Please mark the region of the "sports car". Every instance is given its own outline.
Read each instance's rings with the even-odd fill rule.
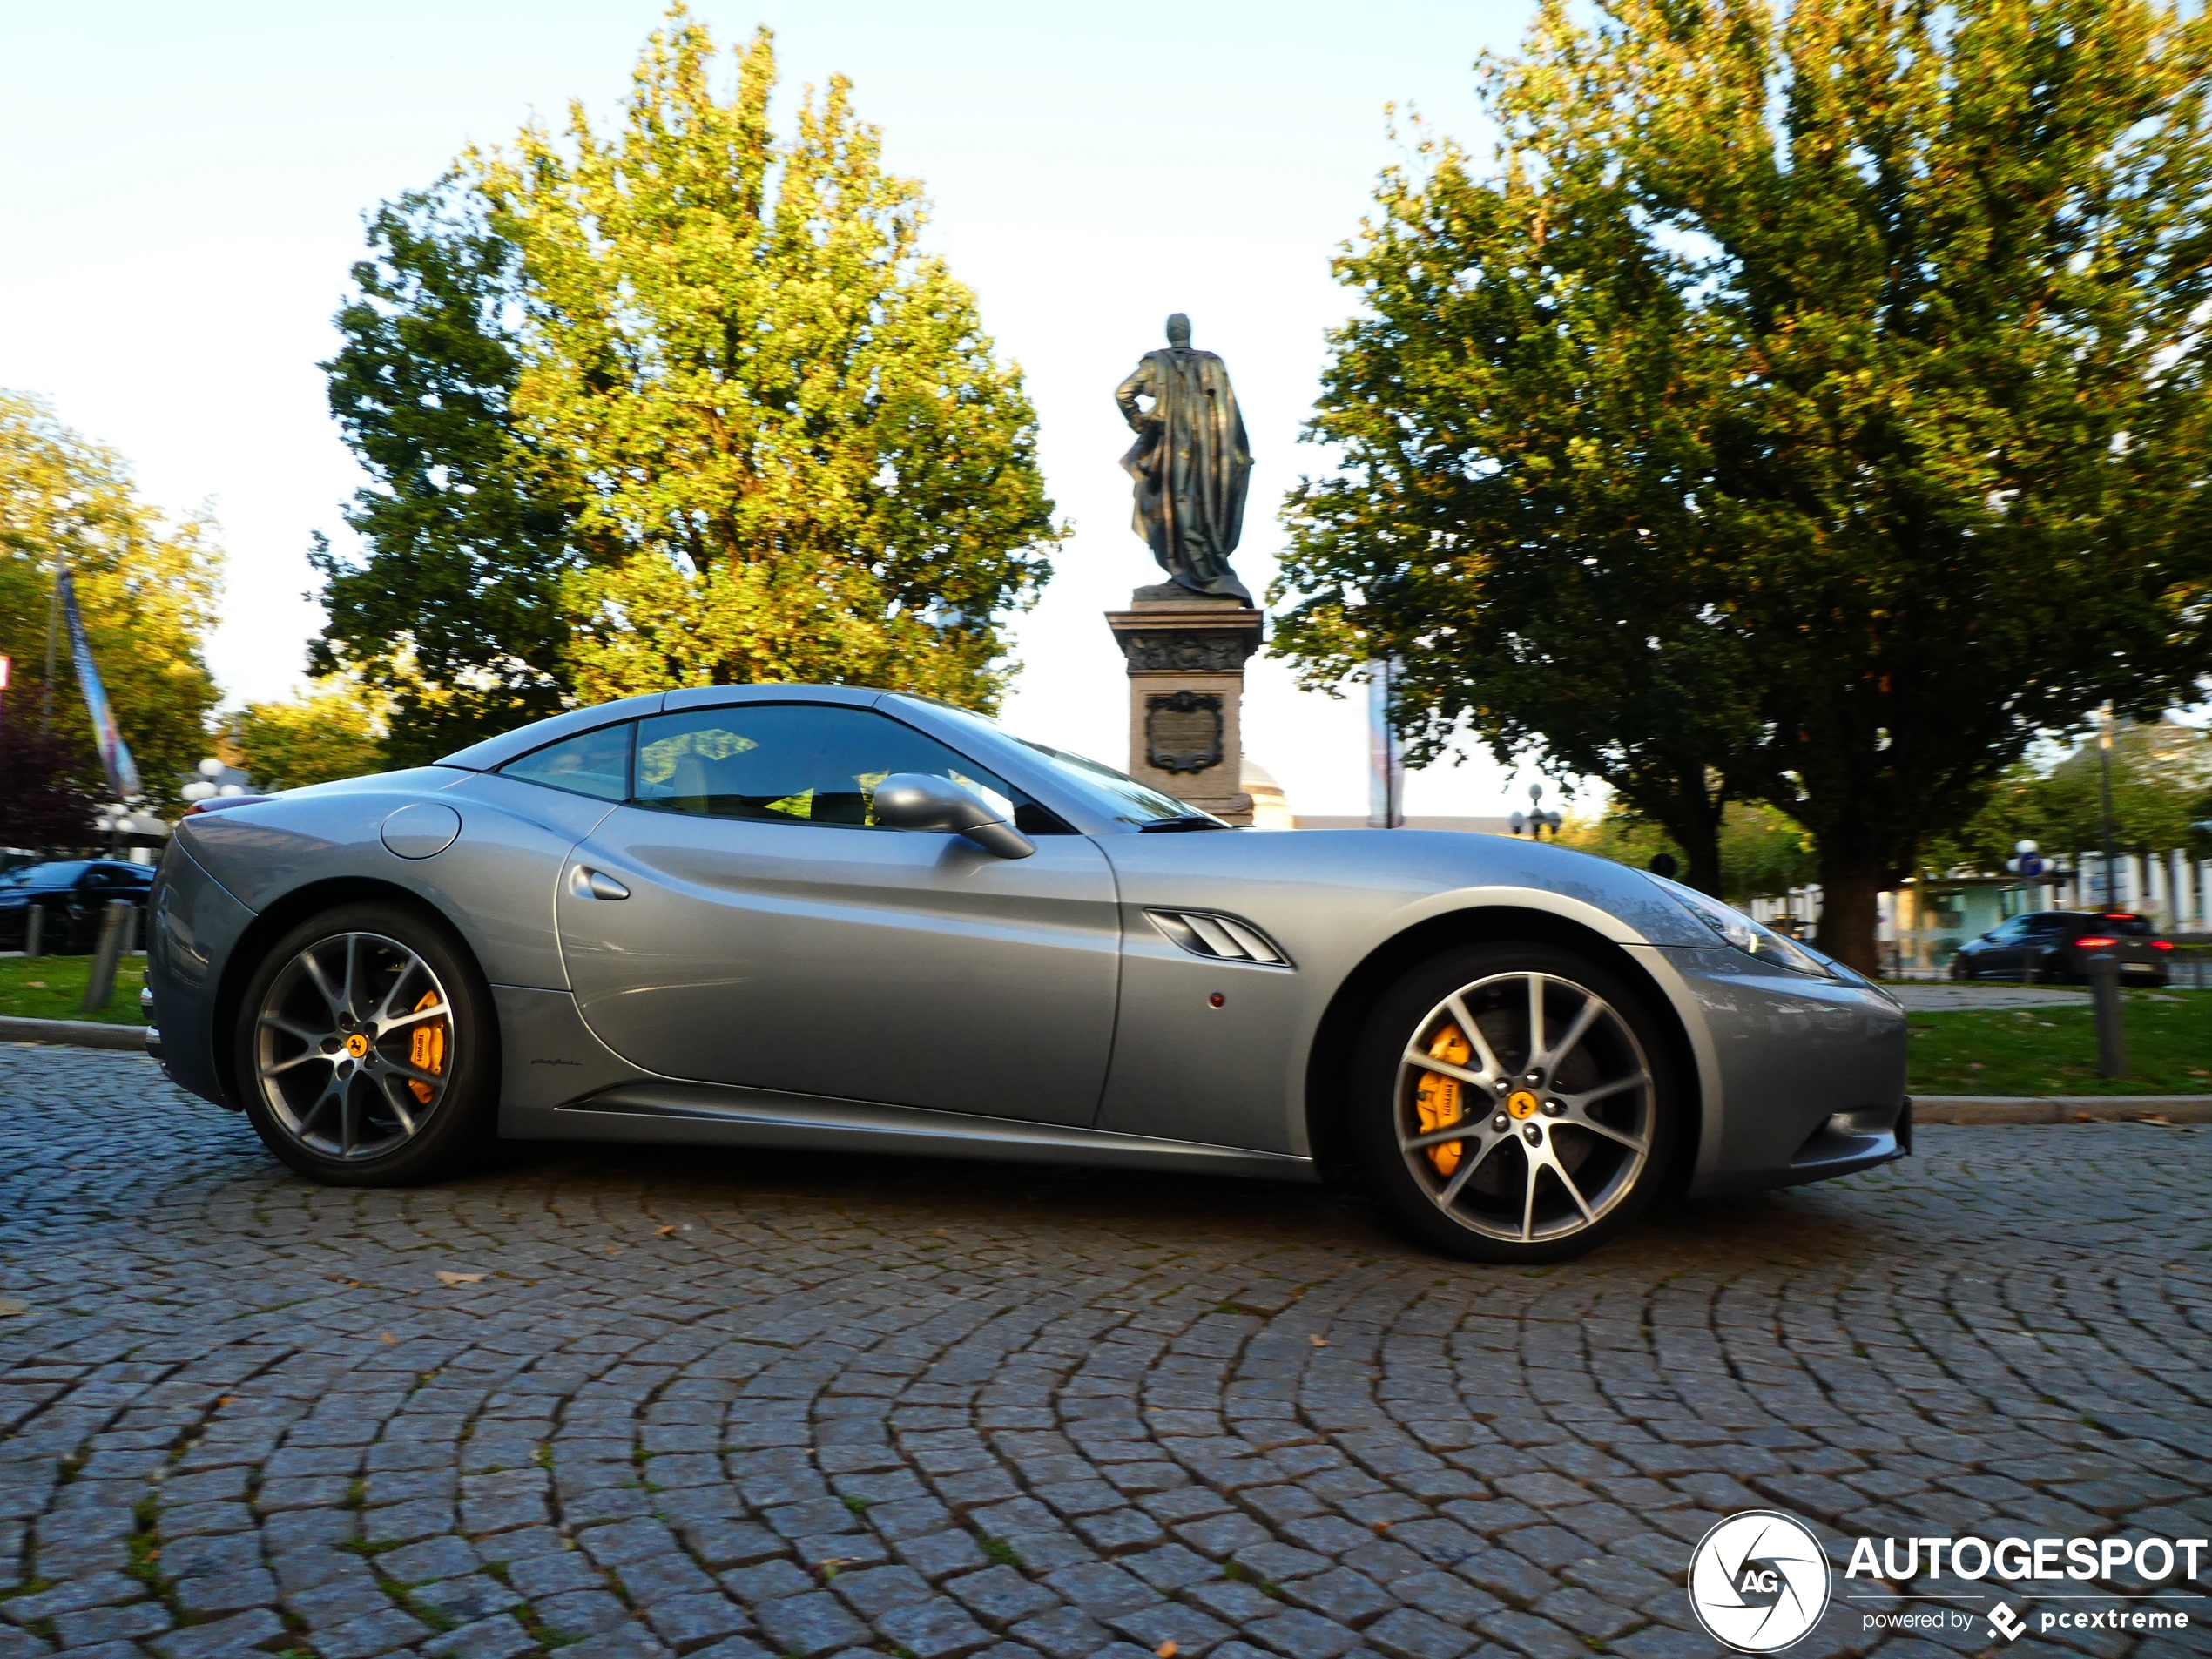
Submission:
[[[1595,1247],[1663,1194],[1701,1196],[1806,1183],[1866,1169],[1910,1150],[1904,1017],[1893,1000],[1847,968],[1684,886],[1549,844],[1460,832],[1239,832],[1116,772],[925,697],[839,686],[753,685],[675,690],[564,713],[414,769],[224,803],[181,821],[152,893],[147,980],[161,1063],[182,1087],[245,1114],[273,1154],[316,1182],[373,1186],[438,1179],[498,1137],[901,1152],[1284,1178],[1361,1176],[1408,1229],[1443,1251],[1505,1263],[1556,1260]]]

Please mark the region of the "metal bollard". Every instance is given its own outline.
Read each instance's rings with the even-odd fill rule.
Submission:
[[[2128,1065],[2117,961],[2110,954],[2101,952],[2091,955],[2088,964],[2094,1004],[2100,1077],[2116,1080],[2127,1076]]]
[[[105,1008],[111,998],[115,974],[131,928],[133,907],[127,900],[112,900],[105,907],[100,931],[91,965],[83,1008],[85,1013],[96,1013]]]
[[[44,938],[46,914],[44,906],[33,903],[27,907],[24,954],[28,958],[40,957],[45,953]]]

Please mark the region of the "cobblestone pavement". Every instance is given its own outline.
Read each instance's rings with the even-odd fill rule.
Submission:
[[[1361,1200],[1312,1189],[941,1163],[617,1149],[516,1148],[495,1171],[442,1188],[397,1193],[320,1190],[280,1172],[237,1117],[177,1096],[141,1057],[0,1046],[0,1658],[194,1659],[250,1649],[356,1659],[396,1651],[498,1659],[567,1642],[570,1659],[645,1653],[822,1659],[860,1649],[917,1659],[1373,1659],[1704,1654],[1681,1581],[1692,1543],[1724,1513],[1777,1506],[1840,1534],[2205,1534],[2212,1514],[2212,1133],[2121,1125],[1933,1130],[1907,1165],[1812,1190],[1682,1208],[1574,1266],[1501,1271],[1429,1257],[1384,1228]],[[1948,1648],[1865,1633],[1869,1581],[1837,1579],[1838,1602],[1798,1654],[1973,1652],[1989,1635],[1979,1619]],[[2184,1638],[2081,1635],[2086,1653],[2195,1651],[2212,1610]]]

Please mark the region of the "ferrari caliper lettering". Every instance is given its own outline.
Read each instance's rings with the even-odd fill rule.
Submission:
[[[443,1016],[419,1022],[412,1030],[409,1062],[417,1069],[441,1076],[446,1048],[446,1029]],[[428,1105],[435,1093],[431,1085],[421,1081],[410,1079],[408,1087],[422,1104]],[[416,1011],[435,1005],[439,995],[435,990],[427,992],[416,1005]]]
[[[1423,1072],[1417,1085],[1416,1105],[1423,1134],[1459,1123],[1461,1116],[1461,1083],[1456,1079],[1434,1072]],[[1427,1046],[1428,1055],[1455,1066],[1465,1066],[1472,1057],[1472,1047],[1456,1024],[1447,1023]],[[1426,1155],[1440,1174],[1447,1177],[1454,1172],[1463,1155],[1463,1143],[1454,1140],[1426,1148]]]

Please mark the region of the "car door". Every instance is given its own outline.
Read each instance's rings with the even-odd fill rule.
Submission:
[[[1981,974],[2016,974],[2022,967],[2026,925],[2022,919],[2014,917],[1983,936],[1973,959],[1974,967]]]
[[[600,1039],[634,1064],[670,1077],[1076,1125],[1091,1123],[1103,1087],[1115,1016],[1120,930],[1112,871],[1095,843],[1075,833],[1035,833],[1034,856],[1000,860],[961,836],[876,828],[868,816],[873,786],[890,772],[919,772],[954,779],[1043,832],[1053,829],[1002,780],[929,737],[868,706],[756,701],[662,714],[637,724],[631,793],[576,849],[556,903],[563,960],[583,1016]]]
[[[2027,931],[2021,948],[2021,971],[2046,979],[2063,974],[2065,966],[2060,949],[2065,942],[2064,917],[2052,913],[2039,913],[2025,918]]]

